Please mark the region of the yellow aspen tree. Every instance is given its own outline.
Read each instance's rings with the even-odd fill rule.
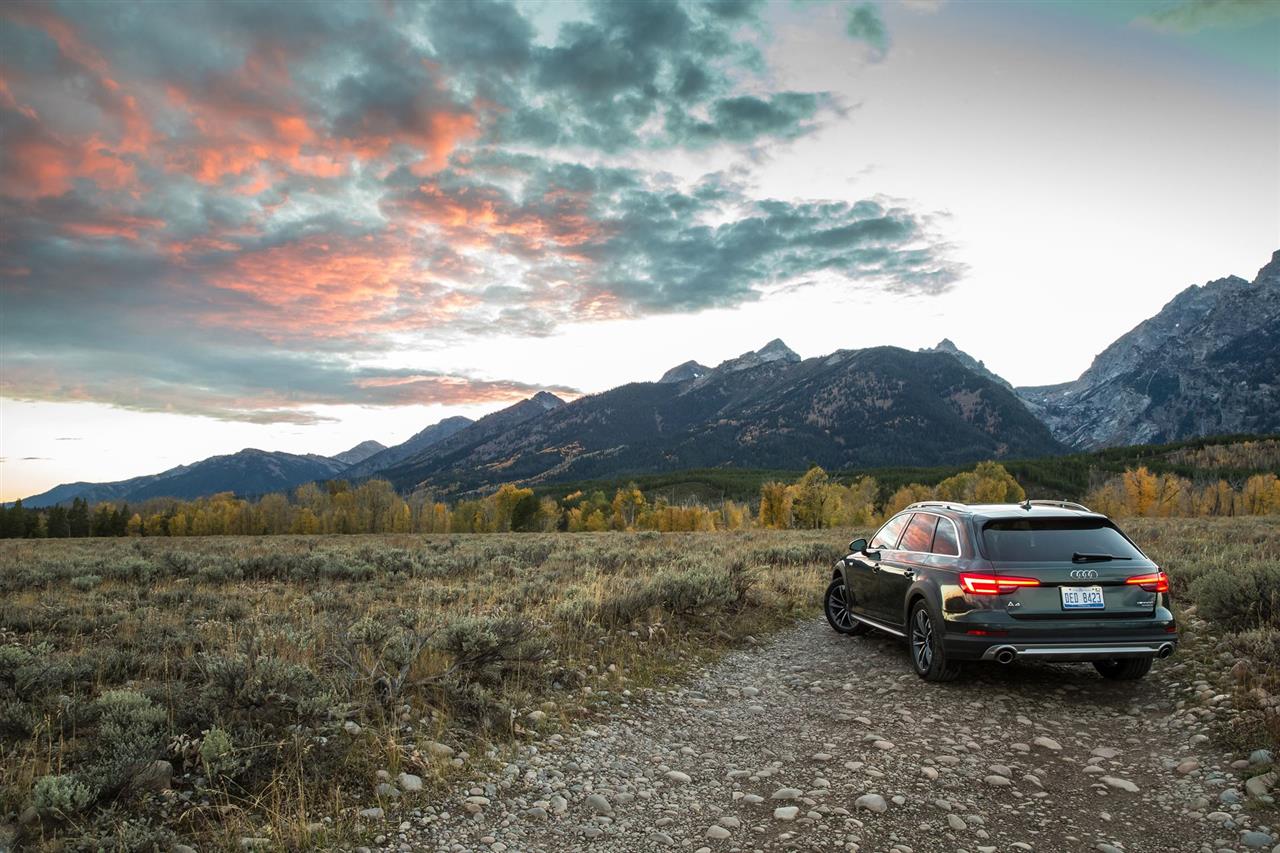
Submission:
[[[777,529],[786,529],[791,527],[792,521],[792,492],[785,484],[778,482],[769,482],[762,485],[760,494],[761,498],[759,513],[759,522],[762,527]]]
[[[1123,475],[1123,486],[1126,506],[1130,513],[1141,516],[1149,515],[1156,502],[1159,484],[1157,477],[1144,466],[1140,466],[1137,470],[1127,469]]]

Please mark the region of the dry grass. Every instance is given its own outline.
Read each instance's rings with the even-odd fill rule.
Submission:
[[[548,715],[541,726],[554,729],[650,686],[662,686],[742,640],[819,612],[819,596],[848,531],[761,532],[711,534],[551,534],[16,541],[0,542],[0,826],[28,809],[40,784],[40,818],[23,825],[21,843],[33,849],[168,849],[175,838],[198,838],[203,849],[235,847],[241,836],[265,837],[277,849],[311,849],[344,841],[354,808],[374,805],[378,770],[412,772],[428,781],[424,798],[456,769],[451,759],[432,754],[430,743],[446,743],[472,766],[485,763],[490,746],[527,736],[534,709]],[[1177,603],[1215,629],[1200,645],[1207,666],[1227,667],[1237,655],[1252,661],[1239,701],[1278,690],[1280,525],[1269,519],[1131,520],[1125,528],[1171,574]],[[142,792],[129,785],[139,767],[158,758],[173,763],[175,793]],[[1261,705],[1253,719],[1276,726]]]
[[[241,836],[268,837],[277,847],[303,849],[340,840],[352,808],[373,805],[377,770],[415,772],[431,785],[454,770],[449,759],[431,755],[431,741],[482,755],[487,745],[524,736],[533,709],[549,714],[544,726],[556,726],[643,687],[663,684],[751,634],[760,634],[816,609],[840,536],[764,532],[737,534],[627,534],[224,538],[181,540],[9,541],[0,546],[0,816],[27,810],[37,781],[49,775],[67,777],[44,785],[40,820],[25,825],[23,842],[35,846],[55,840],[75,848],[166,848],[176,836],[232,848]],[[128,784],[140,767],[158,758],[173,763],[179,797],[136,791]],[[112,749],[104,750],[103,726],[110,721],[104,693],[128,690],[124,722],[112,723]],[[75,802],[76,784],[87,789],[90,803]],[[231,744],[222,754],[212,748],[222,736]]]

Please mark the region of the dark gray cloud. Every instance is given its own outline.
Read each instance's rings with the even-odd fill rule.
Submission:
[[[1184,33],[1194,33],[1205,29],[1218,28],[1234,29],[1252,26],[1268,20],[1280,19],[1280,5],[1272,0],[1176,0],[1161,5],[1149,13],[1136,19],[1136,23],[1156,29]]]
[[[154,363],[144,364],[132,351],[100,345],[84,347],[49,357],[21,355],[7,357],[6,375],[0,382],[0,394],[18,400],[56,401],[79,400],[99,402],[134,411],[193,414],[227,421],[309,424],[332,420],[314,410],[315,406],[336,405],[393,406],[429,404],[451,405],[511,401],[545,390],[572,397],[580,392],[567,386],[533,384],[406,368],[386,369],[355,365],[338,359],[321,360],[269,350],[171,346],[165,357],[159,357],[159,344],[177,344],[154,335],[150,343],[158,348]]]
[[[851,38],[864,42],[871,48],[875,58],[879,59],[884,57],[889,47],[889,38],[888,31],[875,4],[863,3],[851,9],[845,30]]]
[[[487,126],[488,140],[502,144],[588,147],[610,152],[636,147],[702,146],[719,143],[757,143],[795,138],[835,111],[834,98],[823,92],[749,92],[741,89],[763,70],[763,60],[752,39],[745,37],[758,23],[758,2],[683,3],[676,0],[651,0],[647,2],[597,2],[586,4],[587,17],[563,24],[552,45],[537,44],[532,27],[513,5],[495,2],[443,4],[428,6],[424,18],[436,52],[444,61],[470,72],[455,81],[455,89],[502,106],[500,114]]]
[[[842,278],[852,287],[876,287],[904,293],[939,294],[953,285],[963,268],[948,258],[948,247],[935,235],[932,218],[879,198],[850,202],[754,199],[729,175],[708,175],[691,188],[632,169],[586,166],[531,157],[494,154],[470,161],[466,172],[445,171],[433,185],[403,182],[383,199],[389,216],[427,215],[445,209],[457,222],[482,222],[484,227],[454,226],[449,233],[460,242],[482,241],[497,244],[499,257],[523,257],[528,269],[520,283],[485,289],[485,304],[522,303],[526,320],[541,318],[545,327],[569,320],[585,307],[606,314],[628,316],[729,306],[758,299],[772,287],[824,274]],[[503,188],[495,178],[509,179],[514,171],[523,177],[515,189]],[[480,281],[495,278],[495,271],[479,269]]]
[[[730,162],[810,132],[842,109],[831,94],[772,86],[759,45],[761,3],[756,0],[597,2],[555,9],[563,24],[551,34],[509,1],[428,3],[10,3],[0,8],[5,85],[0,90],[0,205],[4,375],[0,393],[23,400],[93,400],[144,411],[170,411],[257,422],[314,423],[319,406],[488,401],[525,395],[542,388],[508,380],[366,366],[402,349],[427,353],[478,334],[545,336],[567,323],[737,305],[822,278],[907,293],[937,294],[959,275],[927,215],[877,197],[857,202],[755,198],[740,175],[726,170],[693,182],[630,166],[636,152],[723,146]]]

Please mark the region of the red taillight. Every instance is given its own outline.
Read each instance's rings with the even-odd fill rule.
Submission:
[[[1128,585],[1139,585],[1144,591],[1159,592],[1167,592],[1169,588],[1168,578],[1166,573],[1162,571],[1136,576],[1128,578],[1125,583]]]
[[[970,573],[962,573],[959,577],[959,583],[965,592],[976,595],[995,595],[1009,593],[1023,587],[1030,587],[1039,586],[1040,582],[1033,578],[1001,576]]]

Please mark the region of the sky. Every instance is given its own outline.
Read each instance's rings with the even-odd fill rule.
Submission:
[[[568,397],[652,378],[688,358],[712,365],[780,337],[804,357],[869,346],[929,347],[945,336],[1019,386],[1073,380],[1100,350],[1188,286],[1233,274],[1250,279],[1280,245],[1280,2],[1232,0],[1125,2],[693,2],[527,3],[4,3],[0,15],[0,500],[35,494],[61,482],[118,480],[249,447],[331,455],[369,438],[393,445],[447,415],[481,416],[544,389]]]

